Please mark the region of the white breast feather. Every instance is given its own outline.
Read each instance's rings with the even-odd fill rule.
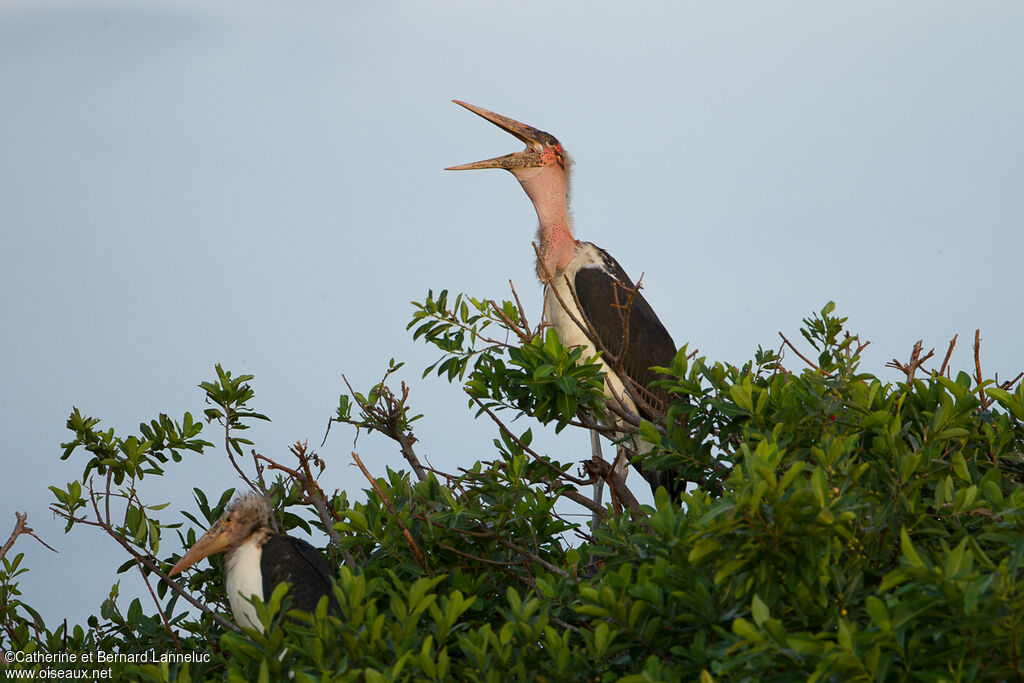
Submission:
[[[260,564],[261,551],[256,534],[251,538],[246,540],[242,545],[228,553],[225,560],[226,586],[229,600],[236,623],[240,626],[262,630],[262,626],[258,618],[256,610],[249,600],[254,595],[264,600],[262,574]]]

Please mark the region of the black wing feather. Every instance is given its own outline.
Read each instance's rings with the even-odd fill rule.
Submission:
[[[283,534],[274,534],[264,543],[260,560],[265,600],[269,600],[275,588],[282,582],[286,581],[292,584],[289,593],[291,600],[290,608],[313,612],[322,596],[330,595],[330,608],[335,606],[331,589],[332,572],[320,552],[306,541]]]
[[[578,270],[574,284],[584,314],[609,352],[622,360],[623,368],[628,378],[641,387],[647,388],[658,376],[649,367],[671,365],[677,349],[671,336],[650,305],[615,259],[602,250],[605,267],[583,267]],[[668,398],[664,390],[649,389],[663,408]],[[648,419],[657,419],[660,415],[652,415],[643,405],[638,405],[639,414]],[[629,325],[628,339],[623,333],[627,317]]]
[[[643,398],[636,407],[642,417],[656,422],[662,416],[647,410],[647,403],[663,410],[669,399],[666,390],[648,387],[660,375],[649,369],[653,366],[670,366],[678,349],[671,336],[652,308],[616,260],[600,248],[604,267],[581,267],[577,272],[574,284],[583,314],[609,353],[621,358],[626,377],[621,378],[629,390]],[[674,499],[685,489],[685,482],[681,481],[678,472],[644,467],[641,461],[634,465],[655,492],[659,486],[664,486]],[[628,338],[623,334],[628,319]]]

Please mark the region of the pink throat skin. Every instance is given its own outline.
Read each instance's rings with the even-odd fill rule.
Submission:
[[[545,271],[553,277],[570,262],[578,243],[572,234],[568,216],[567,183],[567,170],[559,163],[549,163],[542,166],[510,169],[522,186],[533,203],[539,219],[538,237],[540,254],[537,267],[538,278],[544,283],[548,282]]]

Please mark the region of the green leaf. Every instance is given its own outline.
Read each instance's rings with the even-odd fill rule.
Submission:
[[[891,632],[891,620],[888,609],[883,601],[874,595],[868,595],[865,600],[865,607],[872,621],[878,628],[884,632]]]
[[[900,531],[900,536],[901,550],[904,558],[911,566],[921,568],[925,567],[925,564],[917,552],[908,535],[905,526]]]
[[[753,597],[751,605],[751,613],[756,625],[760,626],[771,616],[767,606],[756,593]]]
[[[732,629],[734,633],[744,639],[756,644],[764,643],[765,639],[749,622],[742,618],[738,618],[733,621]]]

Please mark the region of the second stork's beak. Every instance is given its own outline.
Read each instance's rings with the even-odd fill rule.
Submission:
[[[215,523],[177,563],[170,571],[168,575],[172,576],[188,568],[209,556],[227,549],[231,545],[230,541],[229,526],[230,522],[226,522],[222,520]]]
[[[512,134],[527,145],[524,151],[476,162],[449,167],[444,170],[469,170],[495,168],[510,170],[518,168],[537,167],[546,165],[542,153],[547,149],[556,147],[560,148],[560,144],[556,138],[548,133],[482,108],[459,100],[453,100],[453,102],[469,110]]]

